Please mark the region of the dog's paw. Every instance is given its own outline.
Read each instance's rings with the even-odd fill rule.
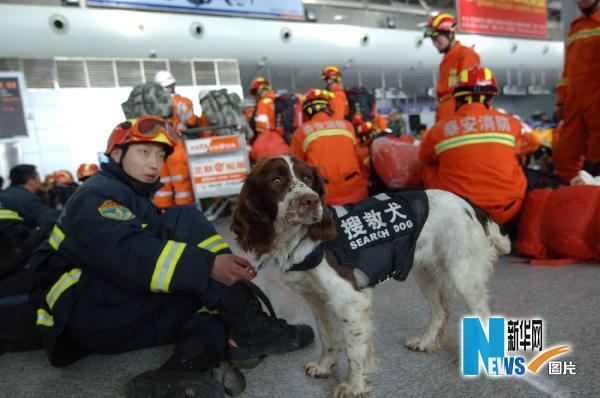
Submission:
[[[352,383],[346,381],[339,384],[335,389],[332,395],[332,398],[365,398],[369,395],[370,389],[368,382],[365,380],[361,380],[363,381]]]
[[[415,351],[426,352],[433,352],[439,349],[439,343],[435,339],[432,343],[422,336],[414,336],[407,339],[405,343],[406,347],[410,349]]]
[[[313,361],[305,365],[305,370],[306,374],[314,378],[326,378],[330,376],[336,369],[336,365],[335,363],[325,366],[321,365],[319,361]]]

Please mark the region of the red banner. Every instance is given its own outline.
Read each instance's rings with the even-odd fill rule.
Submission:
[[[546,0],[457,0],[460,31],[464,33],[473,33],[535,38],[547,38],[547,13]]]

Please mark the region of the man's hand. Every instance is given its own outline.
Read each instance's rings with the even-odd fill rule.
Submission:
[[[224,254],[216,256],[210,276],[217,281],[229,286],[242,279],[251,280],[256,276],[256,272],[248,260],[233,254]]]

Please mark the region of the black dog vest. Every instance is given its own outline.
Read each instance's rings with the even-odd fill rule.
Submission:
[[[374,286],[392,277],[401,281],[405,280],[412,266],[416,243],[428,215],[428,200],[424,191],[408,191],[396,193],[381,194],[357,203],[343,206],[331,206],[330,210],[336,222],[337,236],[335,240],[322,243],[300,263],[294,265],[289,271],[299,271],[311,269],[319,265],[323,258],[325,250],[332,250],[341,265],[358,268],[369,277],[369,286]]]

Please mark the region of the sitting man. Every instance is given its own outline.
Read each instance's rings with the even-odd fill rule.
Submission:
[[[40,177],[34,165],[22,164],[12,168],[10,172],[10,177],[11,185],[0,193],[0,231],[13,237],[19,240],[27,235],[30,230],[56,220],[61,212],[48,206],[39,196],[35,194],[39,189],[41,185]]]
[[[60,211],[49,207],[36,193],[41,185],[40,177],[34,165],[22,164],[12,168],[10,172],[11,185],[0,193],[0,277],[22,265],[33,251],[47,235],[52,225],[59,216]],[[0,297],[5,296],[3,287],[0,282]]]
[[[335,205],[341,205],[356,202],[368,198],[367,180],[361,171],[359,156],[357,152],[357,138],[352,125],[348,121],[334,117],[330,106],[333,94],[325,90],[316,89],[309,92],[303,105],[304,116],[306,121],[293,133],[291,149],[294,155],[312,166],[317,167],[325,185],[325,199],[328,204]]]
[[[263,312],[259,301],[247,284],[235,282],[253,279],[254,271],[248,261],[233,254],[214,228],[194,206],[174,206],[160,215],[151,202],[151,196],[159,186],[159,176],[165,160],[173,151],[175,136],[169,124],[157,117],[144,116],[118,124],[110,136],[106,152],[110,160],[74,194],[54,228],[48,241],[36,251],[31,262],[37,282],[31,297],[37,311],[36,323],[52,366],[66,366],[91,353],[113,354],[177,342],[174,353],[161,368],[137,376],[127,384],[128,397],[161,397],[191,395],[201,397],[224,397],[223,386],[211,377],[211,370],[220,357],[239,360],[296,350],[309,344],[315,338],[312,329],[307,325],[294,326]]]
[[[420,159],[426,166],[423,171],[425,189],[435,188],[449,191],[468,199],[481,208],[499,225],[505,224],[513,219],[519,212],[522,206],[527,186],[527,180],[517,159],[517,154],[521,132],[521,123],[516,119],[506,114],[501,113],[491,107],[493,96],[498,95],[497,84],[491,70],[477,66],[460,72],[454,94],[456,101],[456,114],[440,121],[424,134],[420,148]]]

